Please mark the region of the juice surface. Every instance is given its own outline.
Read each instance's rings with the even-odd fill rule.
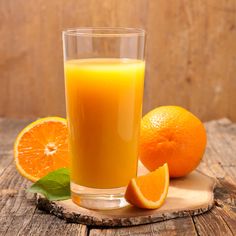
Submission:
[[[144,75],[145,65],[144,61],[129,59],[99,58],[101,59],[92,59],[70,60],[65,62],[65,81],[66,91],[67,113],[70,140],[69,140],[71,160],[71,179],[73,183],[84,186],[94,188],[115,188],[127,185],[130,179],[136,176],[137,170],[139,133],[142,110],[142,106]]]

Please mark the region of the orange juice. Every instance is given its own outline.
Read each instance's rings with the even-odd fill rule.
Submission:
[[[92,188],[115,188],[127,185],[129,180],[135,176],[137,172],[138,150],[138,144],[142,104],[145,63],[141,60],[125,59],[99,58],[97,59],[89,59],[69,60],[65,62],[65,79],[67,110],[67,114],[70,137],[71,173],[71,181],[76,184]]]

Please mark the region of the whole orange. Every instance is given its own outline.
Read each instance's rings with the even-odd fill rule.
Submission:
[[[164,163],[168,163],[170,176],[175,177],[185,176],[197,167],[203,156],[205,150],[207,137],[206,136],[206,132],[203,124],[198,118],[184,108],[176,106],[161,106],[151,111],[143,117],[141,124],[140,149],[140,160],[151,172],[164,164]]]

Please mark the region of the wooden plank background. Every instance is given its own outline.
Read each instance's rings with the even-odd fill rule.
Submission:
[[[0,116],[11,117],[40,117],[50,115],[65,115],[61,31],[66,28],[84,26],[114,26],[141,27],[146,29],[148,34],[147,43],[147,68],[145,88],[144,113],[157,106],[169,104],[181,105],[192,111],[203,120],[208,120],[226,116],[232,120],[236,121],[236,0],[134,0],[36,0],[0,0]]]

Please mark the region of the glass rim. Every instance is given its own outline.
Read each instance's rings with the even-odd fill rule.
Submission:
[[[146,34],[145,30],[140,28],[119,27],[118,27],[79,27],[75,28],[69,28],[65,30],[62,31],[63,36],[76,36],[95,37],[124,37],[135,36],[145,36]]]

